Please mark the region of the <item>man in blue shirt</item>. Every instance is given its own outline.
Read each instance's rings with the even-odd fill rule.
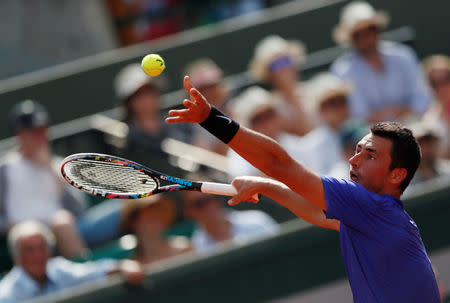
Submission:
[[[431,95],[428,88],[417,57],[413,50],[407,46],[394,42],[380,41],[380,33],[382,28],[387,25],[387,16],[382,12],[376,11],[366,2],[356,1],[349,4],[343,8],[339,24],[334,31],[335,40],[342,45],[351,45],[351,49],[332,64],[330,71],[341,78],[352,83],[354,88],[349,97],[352,118],[373,122],[380,121],[401,120],[410,115],[422,115],[429,106],[431,99]]]
[[[133,284],[140,283],[144,277],[143,269],[137,262],[129,260],[119,263],[114,260],[102,260],[84,263],[76,263],[60,257],[50,257],[52,248],[55,243],[54,235],[45,225],[37,221],[24,221],[12,227],[8,234],[8,246],[15,263],[13,268],[0,282],[0,303],[11,303],[20,302],[59,291],[67,290],[77,285],[88,282],[92,284],[106,278],[110,274],[120,272],[126,281]]]
[[[300,217],[316,225],[340,231],[341,244],[344,260],[355,302],[379,302],[438,303],[440,299],[436,280],[417,227],[415,223],[404,210],[400,197],[414,175],[420,161],[420,148],[411,131],[395,122],[382,122],[373,126],[370,133],[358,142],[354,156],[350,160],[350,181],[340,180],[320,176],[290,157],[277,142],[265,136],[240,126],[208,103],[204,97],[190,84],[189,77],[185,77],[184,85],[190,96],[190,100],[183,100],[184,109],[169,111],[168,123],[183,122],[198,123],[267,175],[281,182],[264,178],[250,177],[237,178],[232,183],[239,192],[228,202],[231,206],[243,201],[255,201],[252,195],[261,193],[283,205]]]

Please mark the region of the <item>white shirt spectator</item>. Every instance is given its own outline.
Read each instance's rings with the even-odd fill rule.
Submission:
[[[10,224],[32,219],[48,223],[54,213],[63,208],[59,201],[62,193],[59,185],[51,171],[44,167],[38,165],[16,153],[11,158],[6,168],[6,180],[8,186],[5,197],[5,203],[8,220]],[[54,160],[56,166],[58,161]]]
[[[73,287],[82,283],[95,281],[105,277],[108,273],[118,267],[117,261],[113,260],[104,260],[82,263],[78,263],[72,262],[61,257],[54,257],[49,260],[47,264],[47,273],[48,281],[43,287],[34,280],[19,266],[15,266],[0,282],[0,303],[14,303],[19,302],[58,291]]]

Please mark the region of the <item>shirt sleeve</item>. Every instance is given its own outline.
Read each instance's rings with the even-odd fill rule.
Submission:
[[[57,257],[51,260],[50,272],[51,278],[63,284],[64,287],[74,286],[84,282],[96,280],[104,277],[111,271],[118,268],[118,262],[115,260],[109,259],[80,263],[73,262],[60,257]]]
[[[360,185],[352,181],[322,176],[322,180],[324,189],[327,209],[325,213],[327,218],[340,220],[343,223],[355,229],[362,231],[368,230],[368,225],[373,217],[372,215],[376,208],[377,203],[376,202],[375,194],[370,192]]]

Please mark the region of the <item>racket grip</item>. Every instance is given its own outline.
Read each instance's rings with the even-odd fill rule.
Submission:
[[[201,188],[201,192],[205,193],[218,195],[233,196],[237,194],[237,191],[232,185],[228,184],[209,182],[202,182]],[[259,198],[258,194],[256,194],[252,197],[258,202]]]

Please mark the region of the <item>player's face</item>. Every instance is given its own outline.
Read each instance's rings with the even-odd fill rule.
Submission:
[[[48,246],[44,239],[41,235],[35,235],[23,238],[22,238],[17,242],[18,248],[18,254],[17,261],[20,266],[32,277],[37,280],[45,279],[46,271],[46,266],[47,262],[50,257],[50,251]]]
[[[391,171],[390,166],[391,162],[391,158],[390,154],[392,146],[391,140],[376,136],[371,133],[363,138],[357,145],[354,156],[349,161],[351,166],[350,171],[350,178],[355,182],[362,185],[367,189],[373,192],[380,194],[384,192],[388,183],[387,180]]]

